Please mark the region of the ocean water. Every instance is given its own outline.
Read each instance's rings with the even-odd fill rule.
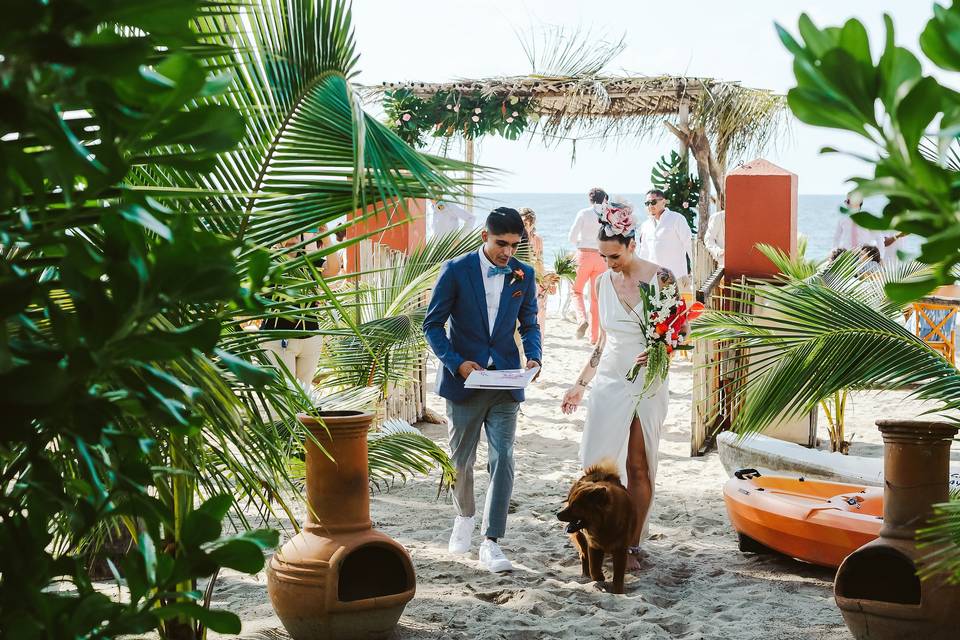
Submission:
[[[552,264],[555,254],[573,249],[568,240],[569,229],[577,212],[588,205],[586,194],[576,193],[480,193],[474,206],[478,221],[482,223],[485,212],[498,206],[529,207],[537,213],[537,230],[544,240],[544,257],[547,265]],[[834,231],[842,215],[839,210],[845,195],[798,195],[798,231],[808,239],[807,258],[820,260],[827,257],[832,248]],[[866,211],[879,211],[883,204],[883,199],[868,198],[863,206]],[[625,197],[637,206],[642,216],[644,194],[617,194]],[[905,249],[914,252],[916,243],[908,237]]]

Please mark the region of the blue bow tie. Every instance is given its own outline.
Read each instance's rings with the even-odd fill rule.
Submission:
[[[488,268],[488,277],[492,277],[498,275],[508,275],[512,273],[512,270],[508,267],[502,267],[492,266]]]

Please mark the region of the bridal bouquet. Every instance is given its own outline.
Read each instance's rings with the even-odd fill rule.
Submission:
[[[644,317],[640,318],[640,324],[646,336],[648,357],[644,382],[644,392],[654,383],[665,379],[668,373],[671,354],[677,350],[691,350],[693,346],[682,344],[685,336],[680,333],[686,324],[700,316],[705,308],[699,301],[688,307],[685,301],[680,297],[676,281],[668,271],[661,270],[658,276],[660,286],[656,288],[641,283],[643,308]],[[635,364],[627,374],[627,379],[633,383],[640,373],[641,365]]]

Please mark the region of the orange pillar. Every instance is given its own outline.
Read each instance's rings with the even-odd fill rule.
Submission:
[[[797,175],[783,169],[763,159],[757,159],[733,170],[726,176],[725,237],[725,274],[728,279],[743,275],[759,278],[770,277],[779,273],[776,267],[756,249],[756,244],[763,243],[777,248],[793,257],[796,253],[797,243]]]
[[[424,245],[426,240],[426,201],[422,199],[408,199],[392,203],[385,208],[383,204],[371,205],[364,211],[358,211],[351,215],[348,221],[347,239],[369,236],[368,240],[385,245],[409,255],[412,251]],[[346,273],[359,273],[359,248],[356,243],[347,248],[347,258]],[[375,215],[364,216],[380,209]]]

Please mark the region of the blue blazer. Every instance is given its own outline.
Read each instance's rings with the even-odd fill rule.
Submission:
[[[424,322],[424,331],[428,344],[443,365],[438,394],[454,402],[465,402],[476,391],[464,388],[464,379],[457,373],[461,364],[468,360],[486,367],[491,358],[496,369],[521,369],[520,354],[513,336],[519,319],[519,330],[527,359],[542,362],[541,335],[537,321],[536,279],[533,267],[511,258],[509,268],[522,270],[523,279],[506,274],[497,317],[491,336],[479,255],[475,251],[446,262],[441,269]],[[516,402],[524,401],[524,391],[516,390],[511,392]],[[446,326],[449,320],[449,335]]]

